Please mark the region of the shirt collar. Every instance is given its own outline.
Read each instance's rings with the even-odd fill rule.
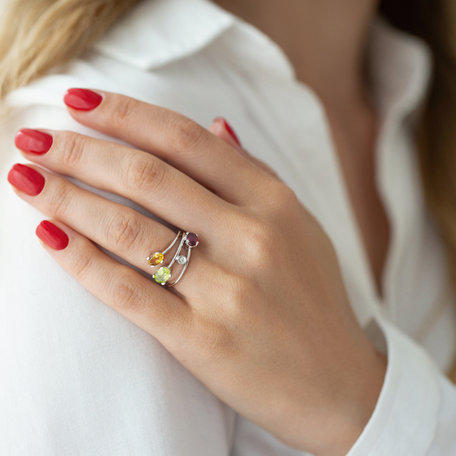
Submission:
[[[420,107],[428,90],[432,68],[432,58],[430,49],[425,42],[414,36],[399,30],[390,25],[380,16],[372,24],[368,50],[368,63],[372,85],[374,99],[380,115],[384,118],[395,112],[400,116],[405,116]]]
[[[140,4],[117,22],[94,46],[96,50],[115,59],[144,70],[151,70],[189,55],[201,49],[229,28],[234,28],[233,33],[240,33],[243,39],[252,44],[239,51],[250,60],[253,74],[276,76],[292,80],[296,78],[292,64],[281,48],[271,39],[259,29],[208,0],[143,0]],[[421,40],[394,28],[378,16],[373,22],[369,39],[368,64],[371,71],[375,100],[383,117],[397,107],[405,115],[420,104],[425,95],[431,70],[431,58],[429,49]]]
[[[236,22],[235,16],[208,0],[144,0],[112,26],[110,30],[99,40],[93,46],[96,50],[115,59],[147,71],[176,60],[199,50]]]

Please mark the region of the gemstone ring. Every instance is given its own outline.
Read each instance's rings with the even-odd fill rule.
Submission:
[[[165,250],[156,252],[148,256],[146,260],[151,268],[158,266],[164,262],[165,255],[176,243],[181,236],[181,238],[176,251],[173,257],[169,263],[160,267],[151,277],[158,283],[162,285],[173,286],[177,284],[187,269],[190,260],[191,250],[199,244],[199,240],[196,233],[184,232],[180,229],[171,243]],[[174,282],[170,282],[172,274],[172,266],[176,263],[182,267],[180,273],[176,280]],[[181,250],[185,246],[187,250],[186,255],[181,254]]]

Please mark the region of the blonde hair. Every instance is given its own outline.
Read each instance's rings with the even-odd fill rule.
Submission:
[[[424,187],[430,211],[437,221],[452,264],[453,284],[456,278],[456,130],[456,39],[452,34],[451,25],[456,25],[456,17],[452,0],[381,0],[381,9],[384,15],[398,27],[420,36],[429,44],[434,54],[435,66],[434,78],[425,112],[423,116],[417,139]],[[0,25],[0,100],[14,89],[22,86],[43,75],[52,68],[80,55],[120,17],[137,4],[140,0],[10,0]],[[456,383],[456,362],[449,376]]]
[[[98,38],[121,16],[135,5],[140,0],[10,0],[7,4],[0,26],[0,99],[15,88],[23,86],[42,75],[55,66],[64,63],[81,54]]]

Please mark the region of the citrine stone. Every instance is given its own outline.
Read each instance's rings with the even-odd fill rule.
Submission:
[[[164,259],[164,257],[163,253],[159,252],[155,252],[154,254],[148,257],[147,256],[147,261],[150,266],[156,266],[162,263]]]
[[[153,276],[154,280],[158,283],[163,285],[164,284],[169,280],[171,276],[171,272],[169,268],[162,266],[157,271]]]

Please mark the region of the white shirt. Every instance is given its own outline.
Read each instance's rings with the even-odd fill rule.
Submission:
[[[227,118],[249,152],[271,165],[321,223],[335,245],[352,305],[358,319],[373,343],[389,357],[386,377],[375,411],[348,456],[456,455],[456,388],[444,377],[454,355],[456,320],[454,300],[445,281],[447,265],[435,226],[426,213],[410,129],[425,94],[431,69],[429,51],[420,40],[396,31],[378,19],[372,26],[369,57],[375,78],[375,94],[382,121],[376,153],[377,184],[392,227],[392,239],[382,280],[382,299],[377,295],[360,234],[351,208],[322,104],[311,89],[296,79],[293,68],[281,48],[258,29],[207,0],[146,0],[119,22],[81,58],[60,67],[35,82],[10,94],[6,100],[12,111],[1,126],[0,247],[0,452],[1,456],[37,455],[278,456],[301,455],[241,416],[213,395],[154,339],[95,298],[53,261],[34,236],[34,228],[45,216],[18,198],[6,182],[6,174],[15,161],[25,161],[13,145],[14,132],[21,127],[68,129],[99,137],[103,136],[74,122],[63,107],[62,97],[68,87],[92,87],[122,93],[181,112],[207,127],[218,114]],[[79,185],[148,214],[132,202],[73,180]]]

